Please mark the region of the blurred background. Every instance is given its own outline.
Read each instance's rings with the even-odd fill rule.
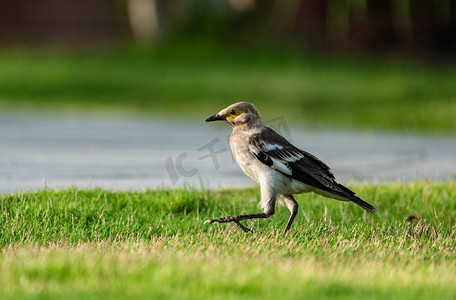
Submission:
[[[204,116],[232,102],[242,99],[253,101],[266,113],[274,114],[277,104],[281,104],[281,113],[290,116],[293,122],[306,122],[312,125],[360,126],[364,128],[425,129],[452,132],[456,131],[456,80],[454,64],[456,57],[456,0],[286,0],[130,0],[126,1],[100,0],[17,0],[0,2],[0,103],[7,108],[19,107],[87,110],[98,109],[106,112],[168,114],[172,111],[190,119]]]
[[[67,171],[75,166],[60,165],[70,161],[64,155],[58,164],[49,154],[59,136],[59,148],[83,147],[80,153],[87,153],[93,145],[81,146],[85,131],[93,133],[93,128],[82,124],[89,124],[112,131],[91,138],[109,149],[108,137],[123,122],[143,122],[163,133],[173,125],[176,130],[195,124],[194,130],[207,125],[196,123],[234,102],[244,100],[255,103],[266,120],[285,116],[287,126],[301,130],[347,131],[358,134],[377,133],[442,136],[451,140],[456,132],[456,0],[167,0],[0,0],[0,115],[2,123],[1,160],[4,190],[21,189],[21,181],[32,167],[25,163],[20,174],[15,172],[22,161],[29,161],[32,153],[43,153],[31,161],[36,171],[31,180],[52,177],[67,176],[53,167],[59,166]],[[157,166],[164,167],[167,156],[162,153],[165,146],[179,151],[170,156],[174,164],[181,153],[198,152],[199,147],[212,141],[201,139],[189,149],[164,140],[154,144],[161,154],[146,152],[144,156],[158,156]],[[161,177],[172,179],[178,175],[195,174],[189,161],[183,172],[165,170]],[[125,140],[118,141],[118,147],[138,147],[125,131]],[[77,178],[89,178],[83,182],[97,182],[92,172],[80,170]],[[107,179],[103,174],[121,172],[122,165],[97,176]],[[80,135],[73,144],[67,138],[76,131]],[[52,135],[53,131],[64,128],[74,131]],[[145,171],[137,176],[147,180],[153,175]],[[420,157],[429,157],[428,152],[413,150]],[[132,128],[140,132],[145,128],[135,123]],[[50,169],[43,168],[46,158]],[[20,155],[18,149],[30,149]],[[114,157],[105,164],[113,165]],[[29,150],[38,145],[41,150]]]

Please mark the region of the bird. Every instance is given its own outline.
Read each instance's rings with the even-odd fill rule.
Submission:
[[[259,184],[261,197],[259,206],[263,209],[262,213],[222,217],[217,219],[207,220],[203,223],[224,223],[233,222],[245,232],[251,232],[252,230],[244,226],[240,221],[252,219],[268,218],[275,213],[275,205],[281,198],[290,212],[290,216],[283,234],[289,231],[298,212],[298,204],[293,195],[302,193],[313,192],[322,196],[348,202],[353,202],[369,212],[376,214],[376,210],[373,206],[356,196],[354,192],[336,181],[335,177],[329,167],[322,161],[313,155],[296,147],[274,130],[266,126],[255,106],[248,102],[237,102],[223,109],[205,120],[204,122],[223,121],[231,125],[232,131],[229,141],[230,148],[237,163],[245,174]]]

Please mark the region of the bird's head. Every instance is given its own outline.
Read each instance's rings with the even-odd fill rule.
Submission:
[[[206,119],[205,122],[220,121],[225,121],[232,126],[247,124],[251,123],[252,124],[258,122],[262,122],[259,114],[257,110],[253,104],[246,102],[237,102],[220,111],[220,112]]]

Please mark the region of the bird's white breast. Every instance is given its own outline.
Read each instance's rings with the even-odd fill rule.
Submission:
[[[263,164],[257,160],[255,156],[249,151],[249,131],[238,130],[234,131],[230,138],[230,147],[236,161],[244,173],[259,184],[259,180],[260,174],[266,172],[268,167]]]

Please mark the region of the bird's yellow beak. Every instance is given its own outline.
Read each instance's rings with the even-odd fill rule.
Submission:
[[[206,119],[205,122],[219,121],[223,121],[227,119],[226,118],[225,116],[219,116],[216,114]]]

